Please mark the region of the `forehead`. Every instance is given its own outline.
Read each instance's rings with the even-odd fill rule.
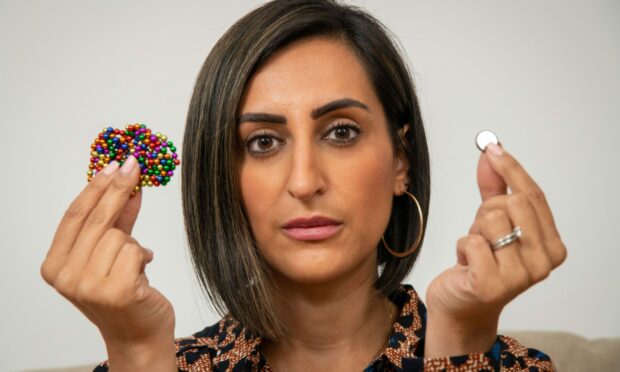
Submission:
[[[351,97],[374,105],[377,100],[366,70],[352,49],[344,41],[325,37],[312,37],[296,41],[276,51],[266,62],[251,78],[246,88],[241,108],[254,109],[260,108],[261,104],[270,104],[269,109],[279,104],[289,106],[296,103],[318,105],[327,101],[344,97]]]

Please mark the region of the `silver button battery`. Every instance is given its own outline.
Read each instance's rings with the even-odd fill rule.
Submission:
[[[476,145],[480,151],[484,152],[486,150],[486,146],[490,143],[499,144],[499,142],[498,138],[495,133],[489,130],[481,130],[476,136],[476,140],[475,138]]]

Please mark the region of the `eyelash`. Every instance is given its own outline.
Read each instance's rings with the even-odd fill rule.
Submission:
[[[355,137],[348,139],[343,140],[337,139],[331,140],[335,145],[344,147],[349,145],[356,141],[357,137],[362,133],[360,127],[352,123],[344,121],[346,122],[337,122],[328,130],[328,134],[340,128],[346,128],[355,131]],[[264,151],[260,151],[250,150],[252,143],[256,140],[262,138],[270,138],[281,142],[281,140],[266,131],[262,131],[249,136],[245,141],[245,146],[249,153],[256,157],[260,157],[268,155],[276,149],[272,149]]]

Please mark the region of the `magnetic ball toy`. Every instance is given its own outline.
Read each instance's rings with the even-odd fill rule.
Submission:
[[[124,130],[110,127],[105,128],[100,132],[91,145],[89,170],[87,171],[88,183],[92,180],[95,175],[115,160],[122,166],[129,155],[133,155],[137,159],[140,170],[140,180],[130,195],[132,197],[143,187],[166,186],[170,181],[176,167],[180,165],[180,160],[177,155],[175,146],[166,136],[158,132],[154,133],[144,124],[127,124]]]

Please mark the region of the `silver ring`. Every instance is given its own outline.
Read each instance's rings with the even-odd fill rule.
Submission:
[[[495,250],[505,246],[513,242],[519,238],[522,234],[522,229],[518,226],[516,226],[511,233],[499,239],[492,245],[492,249]]]

